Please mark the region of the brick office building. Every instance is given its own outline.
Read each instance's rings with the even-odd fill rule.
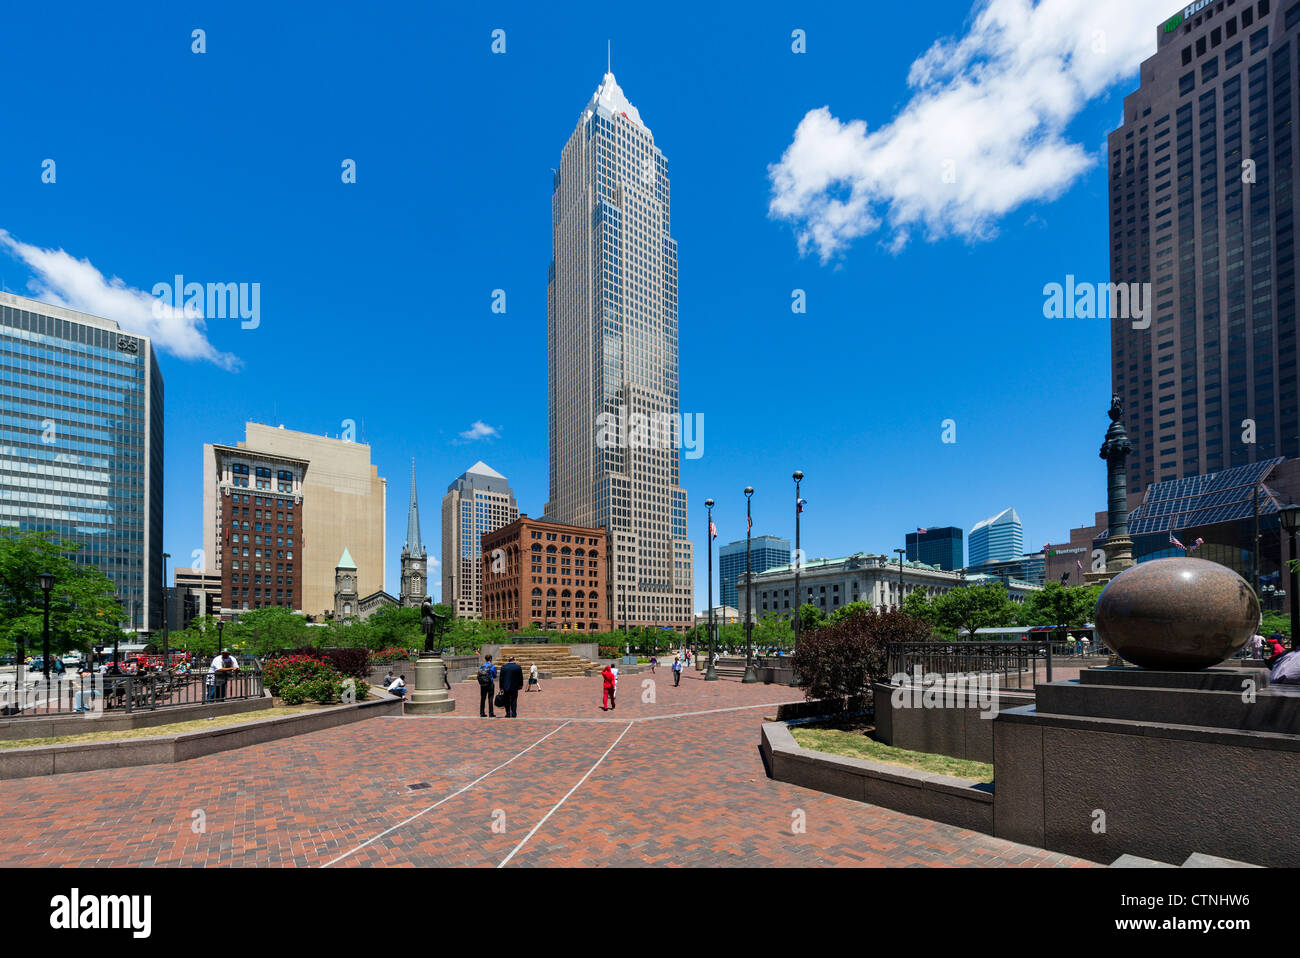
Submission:
[[[503,624],[507,629],[539,628],[590,633],[609,631],[607,592],[607,537],[605,528],[588,528],[521,516],[506,526],[482,535],[482,618]]]
[[[296,611],[303,610],[303,484],[308,460],[251,451],[245,448],[205,444],[206,502],[214,507],[206,519],[213,531],[215,570],[221,581],[221,613],[224,618],[241,611],[277,606]]]

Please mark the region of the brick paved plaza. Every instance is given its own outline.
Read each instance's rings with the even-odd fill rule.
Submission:
[[[478,718],[476,684],[456,686],[457,711],[446,716],[380,718],[173,765],[128,768],[0,782],[0,866],[645,866],[920,866],[1083,866],[1087,862],[767,779],[758,746],[760,722],[777,703],[801,700],[799,691],[779,686],[743,685],[733,678],[707,684],[692,670],[676,689],[667,670],[623,676],[617,710],[599,709],[599,677],[544,681],[542,693],[520,693],[519,720]],[[656,702],[641,702],[641,682],[655,680]],[[793,815],[802,809],[807,832],[792,834]],[[207,818],[202,834],[192,828],[197,809]]]

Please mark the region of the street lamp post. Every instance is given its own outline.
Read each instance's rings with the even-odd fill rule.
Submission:
[[[901,611],[902,607],[904,590],[904,557],[906,553],[906,549],[897,549],[893,550],[899,555],[899,582],[900,588],[897,608]]]
[[[1297,584],[1296,556],[1297,552],[1297,533],[1300,529],[1300,506],[1293,503],[1280,509],[1282,525],[1289,537],[1290,546],[1289,579],[1289,596],[1291,627],[1291,649],[1299,648],[1300,638],[1300,589]]]
[[[748,485],[743,492],[746,498],[747,518],[746,551],[746,605],[745,609],[746,663],[742,684],[758,682],[752,648],[752,575],[750,554],[751,546],[752,524],[751,500],[754,490]]]
[[[43,677],[48,685],[50,675],[50,659],[51,655],[49,621],[50,595],[54,582],[54,576],[49,573],[40,573],[37,577],[39,587],[43,594],[43,604],[44,608],[43,625]]]
[[[162,570],[163,574],[162,581],[162,595],[163,599],[162,608],[163,660],[163,667],[166,668],[168,664],[169,638],[169,628],[167,607],[168,603],[167,574],[167,561],[171,555],[164,552],[162,556]]]
[[[802,564],[802,557],[800,541],[800,522],[801,512],[800,485],[804,475],[801,470],[796,470],[792,475],[796,488],[796,509],[795,564],[795,598],[793,626],[794,630],[794,641],[797,646],[801,627],[800,607],[801,603],[800,584],[800,568]]]
[[[714,609],[712,598],[712,555],[713,525],[711,517],[711,511],[714,505],[714,500],[710,498],[705,501],[708,519],[707,537],[708,555],[708,592],[709,614],[708,618],[709,628],[709,659],[705,675],[705,681],[714,681],[718,678],[714,665],[715,651]]]

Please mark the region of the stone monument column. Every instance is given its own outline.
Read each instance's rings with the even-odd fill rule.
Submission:
[[[415,686],[404,706],[404,714],[422,715],[437,714],[453,711],[456,705],[447,688],[446,667],[440,656],[440,649],[435,649],[435,640],[441,633],[446,619],[434,611],[430,596],[425,596],[421,609],[422,613],[421,628],[425,635],[425,645],[416,663]]]
[[[1135,564],[1132,555],[1132,543],[1128,530],[1127,483],[1126,459],[1133,449],[1122,421],[1122,403],[1119,396],[1115,395],[1108,413],[1111,423],[1098,455],[1107,462],[1108,490],[1108,532],[1104,547],[1106,554],[1106,568],[1104,573],[1088,573],[1084,579],[1090,584],[1105,583]]]

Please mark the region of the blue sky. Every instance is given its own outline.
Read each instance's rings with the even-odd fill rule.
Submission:
[[[995,0],[917,5],[839,4],[815,10],[772,4],[609,6],[599,16],[514,2],[454,10],[381,3],[282,11],[267,3],[70,5],[56,16],[32,4],[7,11],[6,148],[0,152],[0,283],[10,291],[87,307],[115,302],[76,261],[144,293],[171,279],[262,284],[258,328],[223,319],[157,334],[166,389],[166,549],[179,559],[201,546],[201,444],[241,440],[246,419],[332,436],[355,420],[389,486],[387,587],[396,592],[411,456],[418,462],[425,542],[440,553],[439,502],[449,482],[480,458],[509,478],[524,512],[540,516],[547,497],[546,300],[552,166],[603,73],[608,38],[616,77],[668,158],[680,262],[681,409],[705,417],[704,456],[682,462],[697,553],[697,607],[705,606],[704,498],[713,497],[721,543],[744,536],[744,486],[754,485],[755,532],[793,537],[793,469],[805,471],[803,542],[810,557],[893,550],[916,525],[963,527],[1013,505],[1024,519],[1026,548],[1061,540],[1105,505],[1104,464],[1097,458],[1111,389],[1107,320],[1045,320],[1043,286],[1072,275],[1104,283],[1108,272],[1104,141],[1169,8],[1146,0]],[[806,291],[807,313],[791,313],[792,290]],[[491,314],[494,289],[506,291],[506,315]],[[357,183],[341,182],[343,160],[357,161]],[[193,29],[206,31],[206,53],[192,53]],[[505,30],[506,53],[492,53],[492,30]],[[956,421],[956,443],[940,441],[945,419]],[[56,161],[56,182],[41,182],[44,159]],[[805,31],[806,53],[792,52],[792,31]],[[461,439],[479,421],[497,435]],[[939,171],[951,155],[955,184]]]

